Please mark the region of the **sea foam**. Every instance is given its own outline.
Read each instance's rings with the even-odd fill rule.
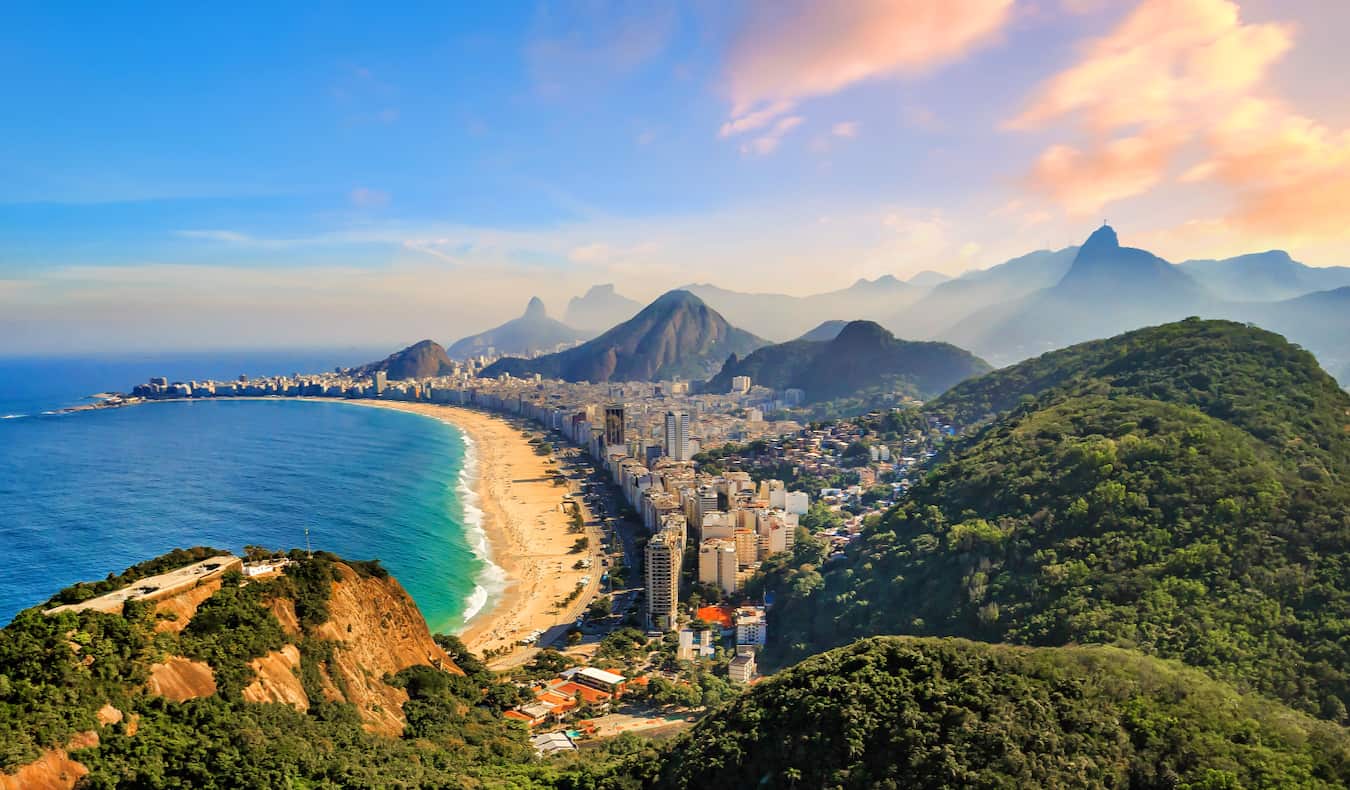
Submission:
[[[476,444],[466,432],[460,431],[465,453],[458,483],[458,499],[461,506],[466,539],[475,555],[484,564],[473,589],[465,599],[465,608],[461,616],[461,624],[466,624],[486,608],[488,604],[498,598],[506,586],[507,578],[504,570],[493,562],[487,534],[482,525],[484,514],[480,506],[480,497],[475,485],[479,472]]]

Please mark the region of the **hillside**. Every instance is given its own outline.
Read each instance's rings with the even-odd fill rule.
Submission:
[[[375,563],[345,562],[329,555],[292,552],[284,573],[256,578],[243,586],[236,570],[152,603],[132,601],[117,612],[87,610],[42,614],[46,605],[25,611],[0,632],[0,767],[9,774],[24,765],[25,782],[64,788],[86,770],[88,786],[186,787],[363,786],[462,786],[503,758],[526,768],[531,753],[523,737],[502,722],[498,711],[483,708],[484,678],[470,681],[428,629],[408,595]],[[52,603],[82,601],[131,581],[223,553],[201,548],[142,564],[110,582],[77,586],[62,592]]]
[[[1219,260],[1189,260],[1178,265],[1180,269],[1190,275],[1215,296],[1228,302],[1268,302],[1292,299],[1306,294],[1350,286],[1350,267],[1311,267],[1294,260],[1284,250],[1271,250]]]
[[[679,738],[643,779],[656,788],[800,787],[804,788],[949,787],[976,788],[1045,787],[1341,787],[1350,781],[1350,735],[1340,727],[1301,716],[1276,703],[1244,694],[1179,665],[1112,648],[1015,648],[953,639],[873,638],[810,659],[756,686]]]
[[[1350,608],[1350,397],[1304,352],[1268,332],[1223,322],[1187,321],[1067,349],[963,384],[930,406],[968,420],[994,411],[998,416],[953,448],[902,504],[864,532],[844,558],[820,568],[808,545],[770,571],[765,582],[780,598],[771,613],[772,654],[781,661],[874,633],[945,635],[1037,645],[1115,643],[1203,668],[1218,677],[1330,719],[1344,720],[1350,697],[1350,648],[1343,636]]]
[[[488,378],[505,373],[520,377],[534,374],[570,381],[649,381],[673,378],[702,379],[714,372],[728,356],[746,354],[763,345],[764,341],[729,324],[723,317],[692,294],[679,290],[666,293],[629,320],[613,328],[596,338],[572,349],[531,359],[508,358],[500,360],[479,373]]]
[[[378,371],[386,372],[390,380],[418,379],[450,374],[454,366],[443,347],[431,340],[423,340],[391,355],[383,360],[362,366],[352,372],[358,376],[369,376]]]
[[[524,313],[519,317],[487,331],[459,339],[446,350],[447,355],[454,359],[463,359],[487,353],[490,348],[498,355],[529,355],[537,352],[554,350],[559,345],[575,343],[590,336],[589,332],[578,330],[548,316],[544,303],[537,296],[529,301]]]
[[[844,327],[848,325],[849,321],[835,319],[824,321],[795,340],[824,342],[834,339]]]
[[[886,387],[920,399],[933,397],[960,381],[988,371],[989,365],[965,351],[945,343],[902,341],[871,321],[855,321],[848,324],[832,339],[822,342],[799,340],[758,349],[743,359],[731,357],[707,386],[709,391],[726,392],[733,376],[750,376],[754,383],[776,389],[799,388],[805,391],[808,403],[852,396],[871,387]]]

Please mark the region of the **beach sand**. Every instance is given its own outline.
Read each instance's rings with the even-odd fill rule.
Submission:
[[[464,408],[436,404],[390,401],[357,400],[348,402],[421,414],[452,424],[470,437],[477,457],[476,484],[492,561],[505,572],[506,585],[459,633],[468,648],[481,655],[486,651],[516,645],[526,634],[572,623],[598,588],[597,536],[589,532],[592,548],[583,554],[569,551],[579,535],[569,532],[570,517],[560,505],[570,488],[555,483],[548,470],[562,467],[547,457],[538,455],[521,430],[504,418]],[[587,575],[592,578],[585,592],[570,604],[561,603]],[[592,570],[575,570],[573,565],[582,557],[592,558]]]

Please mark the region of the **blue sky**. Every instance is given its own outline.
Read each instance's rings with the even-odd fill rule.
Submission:
[[[807,293],[845,286],[859,277],[985,267],[1034,248],[1072,245],[1108,217],[1126,240],[1177,260],[1285,246],[1310,265],[1350,264],[1341,197],[1350,196],[1350,107],[1341,77],[1350,65],[1333,35],[1350,23],[1348,5],[1330,0],[860,0],[854,3],[766,2],[614,3],[411,4],[240,4],[212,7],[165,4],[8,4],[0,31],[0,219],[0,353],[90,349],[394,343],[429,336],[446,341],[517,313],[535,292],[559,315],[567,298],[603,281],[642,299],[693,280],[742,289]]]

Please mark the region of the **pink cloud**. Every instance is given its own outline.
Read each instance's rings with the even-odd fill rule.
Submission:
[[[868,79],[923,72],[960,57],[989,40],[1010,20],[1013,0],[855,0],[815,3],[804,0],[755,0],[744,29],[732,47],[726,73],[727,91],[733,105],[731,124],[770,111],[770,118],[786,113],[794,103],[809,97],[828,94]]]
[[[778,120],[768,132],[745,143],[741,147],[742,154],[766,155],[776,150],[782,138],[793,129],[800,125],[804,119],[800,116],[790,116]]]
[[[1154,134],[1122,137],[1094,147],[1086,151],[1064,145],[1053,145],[1042,154],[1031,171],[1030,182],[1034,188],[1051,196],[1072,215],[1092,214],[1108,203],[1145,192],[1158,184],[1162,179],[1169,160],[1179,146],[1180,139],[1164,132]]]

